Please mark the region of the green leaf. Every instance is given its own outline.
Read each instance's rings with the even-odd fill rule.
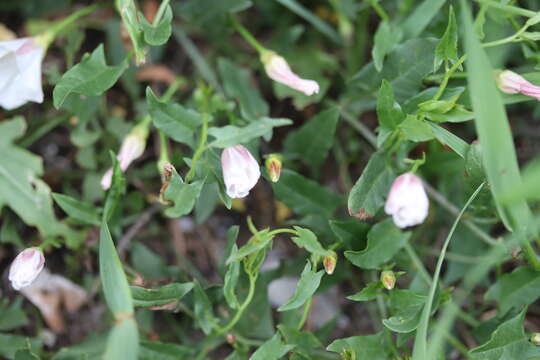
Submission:
[[[324,162],[334,142],[334,136],[339,117],[339,110],[336,108],[331,108],[319,113],[297,130],[289,132],[284,144],[285,152],[293,155],[301,159],[313,169],[318,169],[320,165]]]
[[[330,217],[341,203],[341,197],[333,192],[313,181],[304,177],[301,175],[288,169],[283,169],[281,175],[279,182],[271,184],[277,198],[299,215],[304,215],[315,214]]]
[[[469,144],[468,144],[460,138],[455,135],[439,125],[431,122],[428,122],[432,129],[436,139],[440,141],[444,145],[448,146],[457,154],[461,157],[465,159],[466,155],[469,150]]]
[[[395,129],[405,118],[405,115],[402,110],[399,104],[395,101],[393,92],[392,87],[386,80],[383,80],[380,88],[378,93],[377,102],[377,115],[380,126],[383,128],[391,130]]]
[[[35,353],[42,345],[42,340],[35,338],[30,338],[25,336],[21,336],[8,334],[0,334],[0,356],[4,357],[8,359],[14,359],[16,352],[21,349],[28,349],[30,343],[30,347]]]
[[[386,337],[383,331],[372,335],[356,336],[346,338],[338,339],[332,342],[327,348],[328,351],[334,352],[342,354],[344,351],[348,351],[352,359],[386,360],[390,358],[389,347],[386,343]]]
[[[434,138],[433,130],[429,124],[425,121],[417,116],[413,115],[407,115],[406,119],[399,125],[399,129],[400,129],[406,139],[416,142],[421,142],[430,140]]]
[[[173,202],[173,206],[166,209],[164,214],[169,217],[178,217],[189,214],[192,210],[200,194],[202,187],[204,184],[204,180],[200,180],[189,184],[185,183],[175,169],[173,169],[169,183],[163,195],[164,200]]]
[[[523,198],[510,204],[502,204],[501,199],[505,192],[521,186],[521,179],[516,156],[515,146],[503,103],[493,75],[494,71],[487,56],[474,31],[472,21],[468,7],[464,6],[462,14],[465,31],[465,46],[467,54],[467,69],[470,97],[475,116],[475,124],[479,139],[482,146],[483,160],[487,177],[499,215],[507,229],[511,230],[516,228],[521,231],[527,226],[531,214],[527,204]]]
[[[194,281],[194,312],[198,327],[206,334],[210,333],[217,322],[212,308],[212,304],[210,300],[198,281]]]
[[[151,360],[155,359],[164,360],[180,360],[196,357],[196,350],[191,346],[178,344],[153,341],[141,341],[139,349],[139,360]]]
[[[253,354],[250,358],[250,360],[276,360],[281,359],[284,355],[295,347],[294,345],[288,345],[284,344],[278,332],[274,336],[259,347]]]
[[[123,268],[112,239],[106,222],[103,222],[101,226],[100,239],[99,256],[100,274],[103,290],[108,307],[115,316],[127,318],[125,317],[133,314],[133,303],[130,290]],[[121,332],[129,330],[118,330]]]
[[[444,4],[446,0],[424,0],[421,4],[417,6],[411,15],[403,22],[402,27],[406,38],[414,38],[421,34],[424,30],[430,23],[440,10]]]
[[[383,67],[384,58],[399,42],[402,36],[402,32],[400,27],[395,27],[386,21],[381,21],[374,36],[374,45],[372,49],[372,56],[374,65],[377,71],[381,71]]]
[[[173,140],[192,146],[194,142],[194,132],[202,123],[201,115],[193,110],[185,108],[179,104],[173,103],[164,103],[157,99],[149,86],[146,90],[146,95],[149,112],[155,126]]]
[[[523,325],[526,312],[524,308],[520,313],[513,318],[503,323],[493,332],[489,341],[482,345],[471,350],[470,354],[474,360],[506,360],[529,359],[540,357],[540,347],[534,345],[528,341],[528,337],[524,334]]]
[[[100,95],[115,84],[118,79],[128,67],[128,61],[127,59],[117,66],[109,66],[106,64],[103,45],[101,44],[95,49],[91,55],[86,55],[81,62],[73,67],[65,73],[55,87],[53,93],[53,97],[54,105],[57,109],[61,107],[69,95],[74,93],[92,96]]]
[[[56,203],[71,217],[83,223],[93,225],[100,225],[101,222],[99,212],[92,204],[81,201],[69,196],[57,193],[53,193],[52,196]]]
[[[298,236],[292,237],[292,241],[300,248],[305,248],[309,252],[313,254],[318,255],[322,257],[332,255],[333,252],[323,248],[317,239],[316,235],[311,231],[294,225],[294,229],[298,232]]]
[[[395,332],[402,333],[408,333],[416,329],[419,324],[423,307],[426,301],[426,296],[418,294],[410,290],[394,289],[390,293],[390,306],[393,316],[387,319],[383,319],[383,324],[389,329]]]
[[[446,29],[437,46],[435,50],[434,68],[434,72],[436,72],[444,61],[448,61],[455,64],[458,60],[457,45],[458,40],[457,25],[453,7],[450,5],[448,24]]]
[[[303,332],[296,329],[292,327],[282,324],[278,325],[278,329],[282,335],[285,340],[285,344],[294,345],[294,353],[299,354],[303,356],[307,359],[310,359],[314,357],[313,350],[322,348],[322,344],[313,333],[309,332]]]
[[[403,232],[393,224],[392,219],[388,219],[373,226],[367,235],[368,239],[367,245],[365,249],[361,251],[345,251],[345,257],[356,266],[365,269],[375,269],[391,259],[405,244],[411,235],[411,232]]]
[[[125,177],[124,177],[119,165],[119,162],[114,154],[115,153],[110,152],[110,156],[112,161],[112,165],[113,172],[111,186],[108,190],[103,212],[103,218],[105,221],[109,221],[113,215],[122,196],[125,193],[126,185]]]
[[[485,295],[485,300],[498,302],[499,311],[501,316],[505,314],[512,309],[520,309],[526,305],[534,303],[540,296],[540,273],[529,267],[522,266],[517,268],[511,273],[502,275],[488,290]]]
[[[347,297],[347,299],[354,301],[369,301],[374,299],[383,293],[382,289],[384,288],[381,282],[377,281],[378,282],[372,282],[370,283],[360,291],[353,295]]]
[[[258,91],[253,85],[253,79],[250,79],[250,74],[246,69],[238,67],[232,62],[226,59],[220,58],[218,61],[218,68],[225,92],[228,97],[233,98],[239,102],[243,118],[252,121],[261,117],[268,116],[269,112],[269,107]]]
[[[324,269],[317,272],[312,270],[311,263],[308,261],[302,272],[301,276],[294,293],[292,297],[284,304],[279,307],[278,311],[282,312],[298,308],[302,306],[310,298],[311,298],[319,286],[323,275],[324,275]]]
[[[394,92],[395,98],[399,103],[417,94],[419,90],[423,86],[422,79],[433,71],[434,52],[437,40],[432,38],[426,39],[413,39],[395,47],[393,51],[388,54],[382,71],[378,72],[372,62],[363,67],[351,80],[351,85],[366,91],[371,94],[375,94],[380,87],[383,79],[389,82]]]
[[[386,155],[382,150],[372,155],[362,174],[351,190],[348,199],[348,206],[349,214],[361,220],[372,218],[383,205],[395,175],[390,167],[386,164]]]
[[[140,18],[142,19],[141,24],[144,36],[144,40],[150,45],[156,46],[165,44],[169,38],[171,34],[171,23],[173,18],[173,14],[170,5],[167,5],[164,11],[162,16],[157,24],[150,24],[146,19],[143,14],[140,14]],[[163,1],[161,6],[166,3]],[[158,12],[163,10],[160,8]]]
[[[130,286],[134,306],[147,307],[162,306],[182,299],[185,295],[191,291],[193,287],[193,283],[187,282],[189,283],[171,283],[155,289],[151,289],[135,286]]]
[[[139,19],[139,15],[135,4],[135,0],[115,0],[115,5],[122,19],[123,24],[131,39],[136,59],[136,65],[144,64],[146,59],[145,50],[145,46],[142,27]]]
[[[235,293],[235,289],[238,283],[240,272],[240,261],[234,261],[229,264],[226,274],[225,272],[223,291],[226,300],[228,305],[233,309],[239,308],[239,303]],[[230,254],[234,254],[238,252],[237,244],[234,244]]]
[[[271,118],[263,117],[243,127],[238,127],[234,125],[229,125],[221,127],[213,127],[209,128],[208,133],[216,139],[210,142],[209,146],[220,148],[223,148],[240,144],[247,144],[252,140],[264,136],[267,140],[271,139],[273,128],[292,124],[291,119],[279,118]]]
[[[37,177],[44,173],[41,158],[20,147],[14,145],[14,140],[21,137],[25,131],[26,125],[23,117],[16,117],[9,120],[5,120],[0,123],[0,151],[3,155],[0,164],[0,209],[7,204],[27,225],[36,226],[43,237],[64,236],[67,240],[72,235],[72,231],[64,224],[57,221],[53,209],[50,189],[47,184]]]
[[[22,350],[18,350],[15,354],[14,360],[40,360],[39,356],[32,352],[31,351],[30,349],[20,349]]]
[[[119,321],[118,321],[110,331],[103,359],[106,360],[115,360],[119,359],[134,360],[138,360],[139,341],[139,337],[137,325],[135,321],[132,317],[126,317]]]
[[[356,220],[344,221],[330,220],[329,224],[332,231],[342,243],[344,243],[348,249],[355,248],[360,244],[364,243],[368,232],[371,226],[363,222],[360,222]]]
[[[221,0],[217,2],[214,0],[189,0],[178,4],[179,13],[193,24],[200,24],[203,26],[208,26],[226,19],[229,13],[235,13],[249,8],[252,4],[250,0]]]
[[[2,315],[0,318],[0,331],[12,330],[25,325],[29,322],[25,312],[21,308],[22,298],[18,297],[9,307],[8,299],[4,298],[0,303],[0,312]]]
[[[269,233],[269,229],[265,229],[261,231],[252,236],[248,243],[235,252],[234,248],[226,262],[228,264],[237,261],[241,260],[249,255],[250,255],[263,249],[272,241],[273,237]]]

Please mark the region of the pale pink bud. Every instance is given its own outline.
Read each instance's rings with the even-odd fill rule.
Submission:
[[[391,187],[385,206],[385,212],[393,217],[393,220],[396,226],[403,228],[420,224],[424,221],[428,214],[429,205],[429,201],[424,189],[421,179],[411,173],[405,173],[396,178]]]
[[[264,64],[265,70],[268,76],[275,81],[283,84],[291,88],[302,92],[308,96],[315,94],[319,92],[319,86],[317,82],[313,80],[302,79],[293,72],[284,58],[272,51],[266,51],[261,56],[261,60]]]
[[[380,280],[384,287],[388,290],[392,290],[395,286],[396,281],[396,277],[393,271],[389,270],[386,270],[382,272],[380,276]]]
[[[498,73],[496,80],[497,80],[497,84],[500,90],[506,93],[511,94],[521,93],[521,94],[535,98],[540,101],[540,87],[532,84],[523,77],[518,74],[508,70],[506,70]]]
[[[28,248],[19,253],[12,263],[9,272],[9,279],[11,282],[12,286],[15,290],[19,290],[31,284],[37,277],[44,267],[45,259],[42,250],[39,248],[34,247],[32,248]]]
[[[279,180],[281,172],[282,167],[281,156],[276,154],[272,154],[266,159],[265,164],[266,168],[268,172],[270,179],[272,182],[276,182]]]
[[[336,253],[332,251],[331,255],[328,255],[323,258],[323,264],[325,271],[328,275],[332,275],[334,272],[337,262],[337,255]]]
[[[222,171],[227,195],[232,198],[242,198],[248,195],[250,190],[255,186],[260,176],[260,169],[258,164],[249,151],[243,145],[237,145],[223,149],[221,157]]]
[[[45,48],[37,43],[34,38],[22,38],[18,39],[5,41],[0,41],[0,106],[8,110],[16,108],[30,101],[41,103],[43,100],[43,95],[41,79],[41,66],[43,57],[45,52]]]

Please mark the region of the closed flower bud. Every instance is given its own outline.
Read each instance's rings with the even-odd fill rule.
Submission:
[[[276,182],[279,180],[282,167],[281,157],[280,156],[275,154],[272,154],[266,159],[265,164],[267,170],[270,178],[272,182]]]
[[[319,92],[319,86],[317,82],[313,80],[302,79],[292,71],[285,59],[274,52],[267,50],[261,54],[261,60],[265,68],[265,70],[268,76],[275,81],[283,84],[291,88],[302,92],[308,96],[315,94]]]
[[[498,72],[496,79],[499,89],[503,92],[510,94],[515,94],[520,93],[524,95],[532,97],[540,101],[540,87],[535,85],[534,85],[518,74],[508,70]]]
[[[335,252],[331,252],[333,253],[324,257],[323,260],[324,269],[328,275],[332,275],[334,272],[337,262],[337,256]]]
[[[540,346],[540,333],[536,332],[531,335],[530,339],[533,344],[537,346]]]
[[[20,290],[25,287],[30,285],[37,277],[44,267],[45,259],[41,249],[34,247],[32,248],[28,248],[19,253],[11,265],[9,272],[9,279],[13,288],[16,290]]]
[[[248,195],[250,190],[256,185],[260,176],[260,171],[258,163],[244,146],[240,145],[235,145],[237,146],[228,147],[223,150],[221,157],[222,171],[227,195],[232,198],[242,198]]]
[[[387,270],[386,270],[382,272],[380,276],[380,280],[384,287],[388,290],[392,290],[395,286],[396,281],[396,277],[393,271]]]
[[[42,60],[46,49],[33,38],[23,38],[18,39],[5,41],[0,41],[0,106],[8,110],[14,109],[30,101],[39,103],[43,102],[43,95],[41,79],[41,70]]]
[[[411,173],[405,173],[396,178],[392,185],[387,199],[385,205],[385,211],[388,215],[392,215],[394,224],[400,228],[404,228],[420,224],[424,221],[428,214],[429,205],[429,201],[424,189],[421,179]]]

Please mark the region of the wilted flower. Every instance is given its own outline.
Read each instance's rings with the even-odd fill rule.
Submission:
[[[417,225],[423,222],[427,216],[429,207],[429,201],[424,189],[421,179],[411,173],[405,173],[396,178],[391,187],[385,206],[385,212],[393,217],[394,224],[401,228]]]
[[[265,165],[269,175],[272,182],[276,182],[279,180],[282,167],[281,157],[279,155],[275,154],[270,154],[272,155],[269,155],[265,162]]]
[[[325,271],[328,275],[332,275],[335,269],[337,262],[337,256],[335,252],[332,252],[332,254],[328,255],[323,258],[323,264]]]
[[[148,134],[147,124],[143,121],[142,125],[135,126],[133,129],[124,139],[117,157],[121,171],[124,173],[132,162],[143,154],[146,146],[146,141]],[[109,168],[102,178],[101,183],[102,188],[106,190],[110,187],[112,179],[112,168]]]
[[[41,103],[43,100],[43,95],[41,79],[41,67],[42,61],[45,51],[45,47],[39,44],[36,38],[22,38],[18,39],[5,41],[0,41],[0,106],[8,110],[16,108],[30,101]]]
[[[221,158],[223,177],[226,188],[227,195],[232,198],[242,198],[248,195],[250,190],[255,186],[260,176],[260,171],[258,163],[244,146],[240,145],[225,148],[222,153]]]
[[[540,101],[540,87],[532,84],[520,75],[514,72],[507,70],[498,73],[496,80],[497,80],[497,84],[500,90],[506,93],[511,94],[521,93],[521,94],[535,98]]]
[[[383,270],[380,276],[380,280],[384,287],[388,290],[392,290],[395,286],[396,281],[396,277],[393,271],[389,270],[385,270],[384,272]]]
[[[31,284],[37,277],[44,267],[45,259],[42,250],[36,247],[28,248],[19,253],[11,265],[9,272],[9,279],[14,289],[19,290]]]
[[[266,50],[261,55],[261,60],[264,65],[266,73],[270,78],[291,88],[299,91],[309,96],[319,92],[319,86],[317,82],[313,80],[302,79],[293,72],[284,58],[272,51]]]

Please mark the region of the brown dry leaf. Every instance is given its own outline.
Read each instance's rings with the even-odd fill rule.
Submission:
[[[161,65],[148,65],[141,68],[137,71],[136,78],[140,81],[146,81],[163,82],[169,85],[173,84],[176,80],[176,76],[173,71],[170,70],[167,66]]]
[[[87,292],[81,287],[61,276],[52,274],[46,269],[44,269],[34,283],[28,287],[21,290],[21,293],[39,309],[43,316],[48,326],[56,333],[63,333],[65,330],[65,325],[64,316],[61,309],[65,308],[70,313],[74,313],[78,311],[83,304],[88,300]]]
[[[3,41],[12,40],[16,38],[16,34],[4,25],[5,24],[0,23],[0,41]]]

